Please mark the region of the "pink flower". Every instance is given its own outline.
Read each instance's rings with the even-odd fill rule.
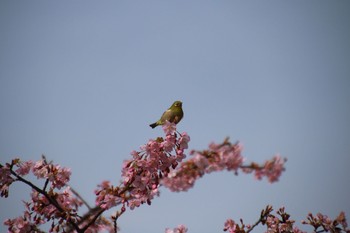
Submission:
[[[274,216],[268,216],[267,219],[266,223],[267,225],[267,233],[269,233],[280,232],[278,231],[279,229],[279,225],[280,223],[278,218]]]
[[[175,133],[176,129],[176,124],[174,123],[172,123],[168,121],[166,121],[162,126],[163,130],[166,135],[171,135]]]
[[[176,151],[176,161],[178,162],[182,162],[182,160],[186,158],[186,155],[185,155],[183,150],[181,149],[177,150]]]
[[[139,152],[138,152],[134,150],[130,153],[132,155],[134,159],[139,159]]]
[[[276,155],[273,160],[273,164],[272,168],[267,176],[270,183],[277,182],[282,173],[285,169],[284,166],[284,162],[285,164],[286,159],[283,159],[280,155]]]
[[[188,149],[188,143],[190,140],[190,139],[189,135],[185,132],[180,135],[179,144],[180,149]]]
[[[241,155],[241,151],[242,147],[240,144],[236,144],[232,147],[225,148],[225,149],[222,153],[222,159],[228,171],[234,170],[236,173],[239,167],[243,164],[244,160],[244,159]]]
[[[33,168],[32,169],[34,174],[38,179],[41,178],[48,178],[49,169],[48,169],[47,165],[44,160],[40,160],[35,163]]]
[[[184,225],[178,225],[176,228],[172,229],[166,228],[165,233],[186,233],[188,230],[186,226]]]
[[[25,161],[27,162],[22,162],[18,163],[18,170],[17,168],[16,173],[22,176],[27,175],[32,168],[34,163],[32,162],[34,161]]]
[[[344,212],[340,212],[340,213],[336,219],[336,221],[340,223],[342,225],[343,229],[346,229],[348,226],[346,219],[345,214]]]
[[[114,233],[115,231],[113,226],[108,220],[104,218],[100,218],[85,231],[85,233],[94,233],[105,232]],[[119,231],[120,230],[116,231],[119,232]],[[117,229],[119,229],[118,227]]]
[[[8,219],[3,223],[9,227],[9,232],[22,233],[24,233],[31,232],[32,228],[31,223],[26,219],[25,219],[21,216],[16,218],[11,220],[12,219]],[[35,229],[34,226],[33,229]]]
[[[158,142],[158,141],[151,139],[150,139],[146,145],[141,146],[141,150],[145,152],[147,156],[148,155],[151,156],[155,158],[160,154],[158,153],[162,150],[161,147],[161,143]]]
[[[175,135],[173,134],[168,134],[165,139],[161,144],[162,148],[167,152],[171,152],[173,149],[175,145],[176,139]]]
[[[61,168],[60,165],[47,164],[44,160],[38,160],[34,165],[32,169],[34,174],[37,178],[48,179],[51,183],[53,188],[57,188],[60,189],[66,185],[69,182],[70,178],[71,172],[69,168]]]
[[[104,203],[99,206],[104,209],[109,209],[115,206],[116,206],[117,202],[117,201],[119,198],[113,195],[109,194],[105,195],[103,202]]]
[[[57,194],[57,200],[60,205],[67,211],[71,211],[75,212],[79,209],[77,208],[83,204],[83,202],[79,199],[75,198],[72,193],[70,187],[66,187],[64,191],[61,193]]]
[[[230,233],[236,233],[237,225],[234,220],[230,219],[227,219],[224,225],[224,227],[223,231],[228,231]]]
[[[180,166],[176,170],[169,173],[168,177],[163,177],[162,184],[168,188],[173,191],[186,191],[190,188],[192,188],[196,180],[203,176],[205,173],[209,173],[215,171],[220,171],[225,169],[230,171],[231,170],[237,171],[242,164],[244,159],[241,155],[241,147],[239,143],[232,144],[227,141],[221,144],[217,144],[213,143],[209,145],[209,150],[199,151],[191,151],[192,158],[180,164]],[[189,139],[184,132],[184,143]],[[180,161],[184,158],[180,157],[178,158]],[[181,154],[179,152],[179,157]]]
[[[11,172],[9,167],[7,166],[9,164],[6,164],[6,166],[4,166],[0,167],[0,185],[1,197],[6,197],[7,199],[9,192],[9,187],[12,183],[14,180],[11,176]]]
[[[308,233],[299,229],[299,228],[295,226],[293,229],[293,233]]]
[[[51,204],[50,204],[49,200],[47,200],[45,196],[42,195],[36,191],[33,191],[31,194],[31,202],[27,204],[28,208],[33,211],[44,217],[43,219],[50,219],[58,210]]]
[[[3,197],[7,198],[9,193],[9,184],[5,183],[6,184],[2,184],[0,185],[1,197]]]
[[[148,141],[148,143],[140,147],[141,151],[137,152],[133,150],[132,154],[133,158],[124,162],[122,170],[123,184],[127,189],[122,193],[125,193],[122,203],[127,203],[127,206],[131,209],[138,207],[142,204],[146,203],[150,204],[152,199],[159,193],[158,189],[161,179],[167,176],[171,170],[177,167],[179,162],[183,160],[186,156],[184,153],[184,148],[181,148],[179,140],[182,139],[176,131],[175,124],[167,122],[163,126],[166,133],[165,138],[158,137],[157,139]],[[184,134],[185,136],[182,143],[183,147],[189,141],[189,137]],[[103,193],[99,193],[96,195],[100,195]]]
[[[96,201],[95,202],[97,206],[99,206],[104,209],[109,209],[117,205],[117,204],[122,202],[122,200],[118,195],[119,188],[114,188],[112,185],[111,186],[109,181],[103,181],[99,186],[98,184],[99,189],[95,190],[96,197]]]
[[[284,165],[284,164],[286,160],[281,157],[282,156],[276,155],[273,159],[265,162],[264,166],[260,169],[255,169],[255,177],[260,180],[264,176],[266,176],[268,179],[270,183],[272,183],[278,181],[279,178],[284,170],[285,170]]]
[[[0,184],[5,184],[12,183],[13,181],[13,179],[11,177],[11,172],[9,167],[2,166],[1,168],[0,166]]]
[[[207,158],[203,156],[199,153],[195,153],[193,157],[193,161],[198,168],[198,169],[203,171],[209,166],[209,162]]]
[[[347,228],[348,224],[347,223],[344,212],[341,212],[336,219],[332,220],[326,215],[319,213],[315,216],[311,213],[308,214],[307,221],[302,221],[303,224],[307,224],[313,226],[316,232],[328,231],[333,232],[350,232],[350,229]],[[342,226],[340,228],[339,224],[340,225]],[[320,228],[322,229],[317,229]]]
[[[168,188],[172,191],[178,192],[182,191],[186,191],[194,186],[196,180],[203,175],[203,171],[196,169],[195,165],[192,159],[188,160],[188,161],[181,163],[179,168],[170,172],[166,177],[163,177],[162,182],[163,185]]]
[[[69,182],[70,178],[71,172],[69,168],[62,168],[58,165],[57,165],[52,169],[55,171],[54,176],[50,180],[52,183],[53,188],[57,188],[59,189],[63,187]]]

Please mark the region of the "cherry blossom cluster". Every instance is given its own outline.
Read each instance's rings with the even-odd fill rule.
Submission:
[[[82,198],[76,198],[68,185],[71,173],[68,168],[63,168],[59,165],[47,162],[44,158],[36,162],[30,161],[23,162],[19,159],[15,159],[4,165],[0,165],[0,180],[1,196],[8,197],[10,185],[15,182],[23,182],[32,188],[30,201],[24,202],[25,208],[23,215],[13,219],[8,219],[3,223],[8,226],[8,232],[24,233],[27,232],[43,232],[38,228],[46,223],[51,223],[50,232],[81,232],[98,232],[102,229],[108,230],[112,233],[113,225],[102,217],[89,216],[84,220],[88,221],[82,221],[83,218],[78,215],[78,209],[83,203]],[[24,177],[31,173],[39,179],[44,180],[44,184],[42,189]]]
[[[308,214],[307,220],[302,221],[303,225],[304,224],[310,225],[314,227],[314,232],[343,232],[350,233],[350,229],[348,227],[347,221],[344,212],[340,212],[340,214],[333,220],[327,216],[320,213],[319,213],[315,216],[311,213]]]
[[[24,202],[25,206],[25,210],[23,215],[11,220],[11,219],[6,220],[5,223],[9,228],[9,232],[34,232],[34,230],[39,231],[37,227],[50,221],[52,222],[50,232],[60,232],[65,226],[71,222],[76,222],[78,219],[77,210],[81,203],[80,201],[72,196],[69,187],[66,187],[62,193],[55,193],[51,192],[52,196],[47,197],[38,192],[33,190],[31,194],[31,202]],[[50,203],[54,202],[55,204]]]
[[[286,158],[283,158],[279,155],[275,155],[271,160],[267,160],[263,165],[260,165],[254,162],[247,166],[241,166],[243,172],[247,173],[251,173],[254,172],[254,175],[256,179],[260,180],[264,177],[266,177],[270,183],[277,182],[283,171],[285,171],[284,165],[287,160]]]
[[[251,232],[254,228],[260,224],[265,225],[267,233],[289,232],[298,233],[307,233],[297,228],[299,227],[295,226],[294,227],[295,221],[291,219],[289,214],[285,212],[285,208],[281,207],[274,215],[272,206],[268,205],[266,208],[261,211],[260,217],[258,221],[252,225],[245,225],[241,218],[240,223],[236,223],[234,220],[230,219],[226,220],[223,230],[232,233],[247,233]],[[333,220],[326,216],[320,213],[319,212],[315,218],[312,214],[309,214],[307,221],[302,221],[303,225],[304,224],[310,225],[314,227],[314,232],[349,233],[350,231],[348,227],[344,212],[341,212],[337,218]]]
[[[11,184],[15,181],[23,181],[20,177],[27,175],[31,171],[39,179],[46,179],[45,188],[50,185],[51,190],[55,188],[60,189],[65,186],[69,179],[71,173],[69,169],[65,168],[61,168],[59,165],[55,165],[48,163],[44,160],[40,160],[35,163],[32,161],[26,161],[22,162],[18,158],[12,160],[11,164],[7,163],[4,165],[6,166],[0,165],[0,181],[1,197],[8,197],[9,188]]]
[[[255,177],[260,180],[266,176],[270,183],[276,182],[285,169],[284,164],[286,160],[277,155],[270,160],[266,161],[262,166],[254,162],[248,165],[244,165],[245,158],[241,154],[243,147],[239,142],[232,144],[227,137],[222,144],[211,143],[208,150],[198,151],[193,150],[191,153],[192,157],[183,163],[176,169],[170,172],[168,176],[163,178],[162,184],[172,191],[180,192],[181,191],[186,191],[194,186],[196,180],[200,178],[205,174],[217,171],[227,170],[228,171],[233,171],[237,176],[239,168],[245,173],[255,173]]]
[[[185,233],[189,230],[185,227],[187,226],[181,225],[178,226],[173,229],[167,228],[166,227],[165,233]]]
[[[83,232],[96,233],[101,231],[118,232],[117,220],[128,208],[133,209],[145,203],[150,205],[153,198],[159,194],[159,186],[163,185],[173,191],[186,191],[194,186],[196,180],[209,173],[226,170],[231,171],[237,175],[239,171],[246,173],[253,173],[256,179],[260,180],[266,177],[269,182],[276,182],[282,174],[286,160],[277,155],[261,165],[255,162],[244,164],[246,159],[241,155],[243,147],[240,143],[232,143],[226,138],[222,144],[211,143],[207,150],[198,151],[194,150],[190,152],[191,157],[185,161],[186,156],[185,151],[191,138],[186,132],[182,133],[177,132],[175,124],[167,122],[162,126],[165,136],[150,140],[137,151],[131,151],[131,158],[123,162],[122,173],[122,179],[120,185],[114,185],[107,180],[98,185],[95,191],[96,198],[95,202],[96,206],[92,208],[83,200],[81,196],[68,186],[71,173],[69,169],[60,166],[51,162],[47,162],[45,158],[36,162],[29,161],[25,162],[15,159],[4,165],[0,164],[0,188],[2,197],[8,197],[11,184],[19,181],[26,184],[32,188],[30,201],[24,202],[25,206],[24,214],[17,218],[4,221],[10,232],[42,232],[39,228],[42,224],[51,223],[50,232]],[[268,232],[284,232],[288,231],[301,232],[298,228],[294,227],[294,221],[289,219],[289,215],[282,208],[277,211],[277,215],[272,215],[272,207],[268,206],[262,211],[259,221],[252,225],[245,225],[241,219],[240,225],[231,219],[226,221],[224,230],[230,232],[250,232],[258,224],[266,225]],[[345,216],[342,212],[334,221],[323,215],[319,214],[315,217],[311,213],[304,223],[314,226],[316,232],[320,227],[324,231],[329,230],[336,233],[340,229],[348,233]],[[120,205],[120,209],[111,216],[113,223],[102,216],[104,211]],[[32,174],[43,181],[42,188],[25,179],[27,174]],[[188,231],[183,224],[173,229],[166,229],[166,233],[183,233]],[[87,213],[81,217],[78,213],[79,207],[84,204],[88,207]]]
[[[112,186],[108,181],[104,181],[95,192],[96,196],[96,205],[100,206],[101,208],[108,209],[119,204],[125,204],[131,209],[138,207],[142,204],[146,203],[151,204],[151,200],[159,193],[158,189],[162,178],[167,176],[171,170],[177,167],[178,165],[186,156],[184,152],[188,147],[188,143],[191,139],[186,132],[181,134],[176,132],[175,124],[167,122],[162,126],[166,137],[159,137],[155,139],[151,139],[144,145],[140,147],[140,151],[134,151],[131,153],[132,159],[124,161],[122,171],[122,184],[116,187]]]
[[[159,137],[143,145],[138,152],[132,151],[132,159],[125,161],[122,170],[122,183],[118,186],[113,186],[107,181],[102,182],[95,191],[96,197],[96,207],[91,208],[85,202],[89,209],[88,213],[83,216],[78,216],[78,209],[84,202],[77,192],[73,194],[67,184],[69,180],[71,173],[69,169],[47,162],[45,158],[36,162],[29,161],[25,162],[15,159],[10,163],[3,165],[0,164],[0,188],[2,197],[8,197],[9,193],[9,188],[12,183],[18,181],[25,183],[32,188],[31,201],[25,203],[25,210],[23,216],[13,219],[6,220],[5,223],[8,227],[10,232],[26,232],[35,231],[40,232],[38,227],[50,221],[51,225],[50,232],[58,232],[64,230],[66,232],[98,232],[102,229],[113,232],[117,229],[116,222],[114,228],[111,222],[103,218],[101,215],[104,211],[122,203],[121,209],[111,219],[116,220],[121,214],[125,212],[127,206],[132,209],[146,203],[150,204],[154,196],[158,194],[159,183],[162,177],[167,176],[171,169],[177,168],[178,164],[187,156],[183,153],[188,147],[188,142],[191,140],[187,133],[180,134],[176,130],[175,124],[167,122],[163,127],[165,134],[165,138]],[[44,180],[44,186],[40,188],[23,177],[31,173],[39,179]]]
[[[51,192],[55,189],[60,189],[63,187],[65,187],[69,180],[71,174],[70,169],[66,168],[62,168],[60,165],[56,165],[49,163],[44,159],[38,161],[34,163],[33,161],[25,161],[23,162],[17,158],[12,160],[10,164],[6,162],[5,166],[0,165],[0,179],[1,197],[8,197],[9,187],[13,182],[18,181],[24,182],[33,187],[33,184],[27,182],[23,177],[31,172],[39,179],[43,179],[46,181],[45,184],[44,189],[49,188]]]
[[[25,210],[23,216],[11,220],[9,219],[4,222],[9,227],[9,232],[26,232],[39,231],[37,227],[47,222],[52,222],[50,231],[55,232],[59,232],[62,228],[68,224],[73,224],[77,222],[78,218],[77,211],[82,202],[73,196],[68,186],[65,186],[69,180],[71,173],[69,169],[47,162],[44,158],[36,162],[28,161],[23,162],[19,159],[15,159],[10,163],[6,163],[5,166],[1,165],[0,170],[1,177],[0,180],[1,196],[8,197],[10,185],[15,182],[24,182],[32,188],[31,197],[31,201],[25,203]],[[43,188],[40,188],[23,177],[29,174],[30,172],[39,179],[45,180]]]

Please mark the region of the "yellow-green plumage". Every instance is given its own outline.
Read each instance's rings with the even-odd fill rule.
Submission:
[[[150,124],[150,127],[154,128],[165,123],[165,121],[168,121],[176,124],[180,122],[183,117],[184,114],[182,108],[182,102],[180,101],[175,101],[163,114],[160,119],[156,122],[152,124]]]

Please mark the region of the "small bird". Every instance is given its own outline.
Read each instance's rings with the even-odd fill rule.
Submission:
[[[149,126],[152,128],[154,128],[165,123],[165,121],[168,121],[176,124],[180,122],[183,117],[184,114],[182,108],[182,102],[180,101],[175,101],[162,115],[160,119],[154,123]]]

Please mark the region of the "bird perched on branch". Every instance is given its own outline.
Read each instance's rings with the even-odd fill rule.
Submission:
[[[152,124],[150,124],[150,127],[154,128],[165,123],[165,121],[168,121],[176,124],[180,122],[183,117],[184,114],[182,108],[182,102],[180,101],[176,101],[164,112],[159,120]]]

